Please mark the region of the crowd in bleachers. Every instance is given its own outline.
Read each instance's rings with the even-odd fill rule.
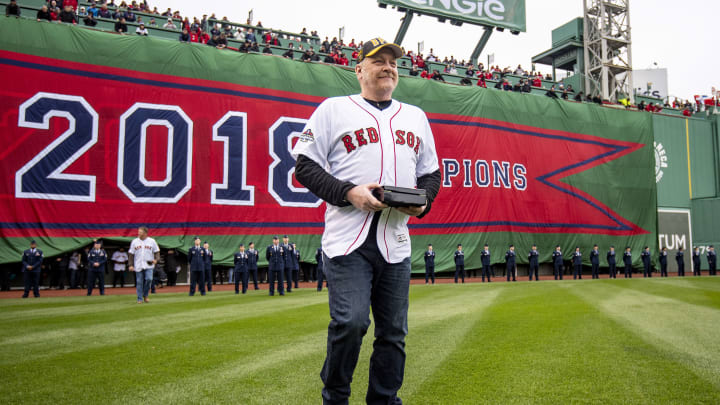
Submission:
[[[176,31],[180,42],[206,44],[221,49],[268,54],[309,62],[319,62],[353,67],[363,43],[352,40],[346,44],[342,38],[321,38],[317,31],[309,31],[304,27],[300,33],[295,33],[263,27],[262,22],[253,23],[249,18],[244,24],[232,22],[225,16],[220,19],[214,14],[191,18],[171,8],[161,12],[155,7],[151,7],[146,0],[129,2],[112,0],[81,2],[77,0],[51,0],[45,2],[37,12],[37,21],[52,21],[96,27],[99,21],[113,21],[112,29],[117,33],[126,35],[133,26],[135,34],[143,36],[152,35],[152,29],[162,29],[164,35]],[[488,87],[515,92],[544,94],[549,97],[575,101],[608,104],[607,100],[584,95],[562,81],[554,82],[552,75],[524,69],[520,64],[516,68],[495,66],[485,67],[483,63],[474,64],[470,61],[458,61],[454,56],[439,58],[431,48],[427,55],[410,51],[398,62],[400,74],[415,77],[469,86]],[[667,109],[688,116],[719,104],[716,98],[711,98],[712,104],[696,96],[696,100],[679,101],[676,97],[673,102],[655,103],[642,101],[633,105],[627,100],[620,100],[619,104],[642,111],[657,113]],[[6,16],[13,15],[20,16],[21,9],[16,0],[11,0],[6,7]]]

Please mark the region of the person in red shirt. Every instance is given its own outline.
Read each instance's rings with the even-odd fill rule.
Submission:
[[[542,87],[542,82],[540,78],[536,77],[533,79],[532,80],[532,86],[537,87]]]
[[[341,55],[339,59],[339,64],[342,65],[347,66],[349,65],[349,61],[343,52]]]
[[[487,88],[486,83],[484,76],[480,75],[480,76],[477,82],[477,86],[485,88]]]
[[[201,30],[199,30],[199,42],[203,44],[207,44],[210,39],[210,37],[208,33]]]
[[[418,68],[423,69],[426,67],[425,61],[424,60],[421,53],[416,57],[416,61],[415,62],[418,66]]]
[[[357,49],[353,51],[351,56],[353,60],[357,60],[359,54],[357,50]]]
[[[197,30],[190,32],[190,42],[197,43],[199,42],[199,35]]]
[[[691,109],[685,108],[682,113],[684,115],[682,116],[690,117],[692,116],[692,112],[689,110]]]

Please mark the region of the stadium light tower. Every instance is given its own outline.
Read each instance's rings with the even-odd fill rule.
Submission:
[[[583,0],[584,10],[584,49],[586,93],[593,96],[599,95],[604,99],[615,102],[626,97],[632,100],[633,96],[632,70],[631,33],[629,6],[630,0]]]

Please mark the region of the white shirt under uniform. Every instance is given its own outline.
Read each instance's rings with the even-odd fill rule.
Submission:
[[[144,241],[139,238],[134,239],[131,243],[129,253],[134,255],[134,271],[138,272],[147,269],[155,268],[151,263],[154,259],[154,253],[159,252],[159,248],[154,239],[147,237]]]
[[[436,172],[439,168],[433,136],[425,113],[418,107],[392,100],[391,105],[381,111],[371,105],[359,95],[327,98],[311,116],[292,152],[295,159],[301,154],[317,163],[332,175],[342,181],[348,181],[358,185],[374,182],[384,185],[414,188],[418,177]],[[351,253],[365,242],[374,213],[359,210],[353,206],[339,207],[326,203],[325,228],[322,239],[323,252],[330,258]],[[398,263],[411,255],[411,245],[407,225],[409,216],[395,209],[389,208],[382,211],[377,230],[377,245],[384,259],[389,263]]]
[[[128,261],[128,256],[126,252],[115,251],[112,256],[111,261],[115,262],[114,265],[114,271],[121,271],[119,272],[125,271],[126,263],[124,263]]]

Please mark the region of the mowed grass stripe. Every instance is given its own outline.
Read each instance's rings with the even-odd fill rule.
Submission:
[[[178,308],[171,312],[154,315],[158,311],[149,308],[151,304],[143,308],[136,304],[118,303],[115,311],[99,314],[94,317],[67,324],[64,328],[45,330],[38,326],[40,330],[26,333],[17,327],[11,336],[0,338],[0,345],[11,348],[21,356],[18,358],[0,357],[0,365],[13,364],[43,360],[76,350],[80,347],[86,349],[129,344],[136,340],[225,323],[248,318],[271,317],[278,312],[296,310],[304,306],[321,304],[327,300],[326,295],[309,294],[299,298],[278,299],[271,303],[264,297],[254,300],[242,301],[233,294],[225,293],[225,300],[216,297],[213,307],[194,310],[194,306],[207,306],[209,302],[200,302],[198,297],[187,297],[182,309]],[[135,319],[112,321],[119,313],[135,312]],[[42,350],[48,347],[55,347],[52,351]],[[58,346],[58,342],[66,343]]]
[[[693,370],[695,374],[714,386],[716,390],[714,403],[720,403],[720,346],[717,341],[720,328],[720,308],[712,308],[702,305],[694,305],[681,300],[667,298],[675,292],[665,292],[661,295],[653,295],[654,288],[647,285],[649,292],[643,292],[639,289],[623,289],[617,285],[590,286],[583,293],[582,298],[592,304],[636,334],[646,342],[652,345],[669,357]],[[669,282],[668,289],[672,289],[673,285]]]
[[[626,288],[654,295],[677,300],[682,301],[689,304],[705,306],[709,308],[720,309],[720,291],[706,287],[714,285],[720,285],[720,279],[716,278],[704,282],[688,283],[667,278],[663,279],[654,279],[645,279],[640,282],[625,282],[613,284],[618,287]],[[697,288],[701,286],[704,288]]]
[[[658,402],[697,403],[720,400],[719,391],[701,379],[693,378],[694,370],[673,359],[667,359],[662,352],[621,327],[601,311],[579,297],[591,282],[565,281],[512,285],[497,298],[474,325],[466,337],[428,379],[433,384],[425,384],[407,401],[427,404],[530,403],[545,403],[550,404],[580,402],[609,403],[649,403]],[[683,381],[684,385],[680,388],[665,381]]]

